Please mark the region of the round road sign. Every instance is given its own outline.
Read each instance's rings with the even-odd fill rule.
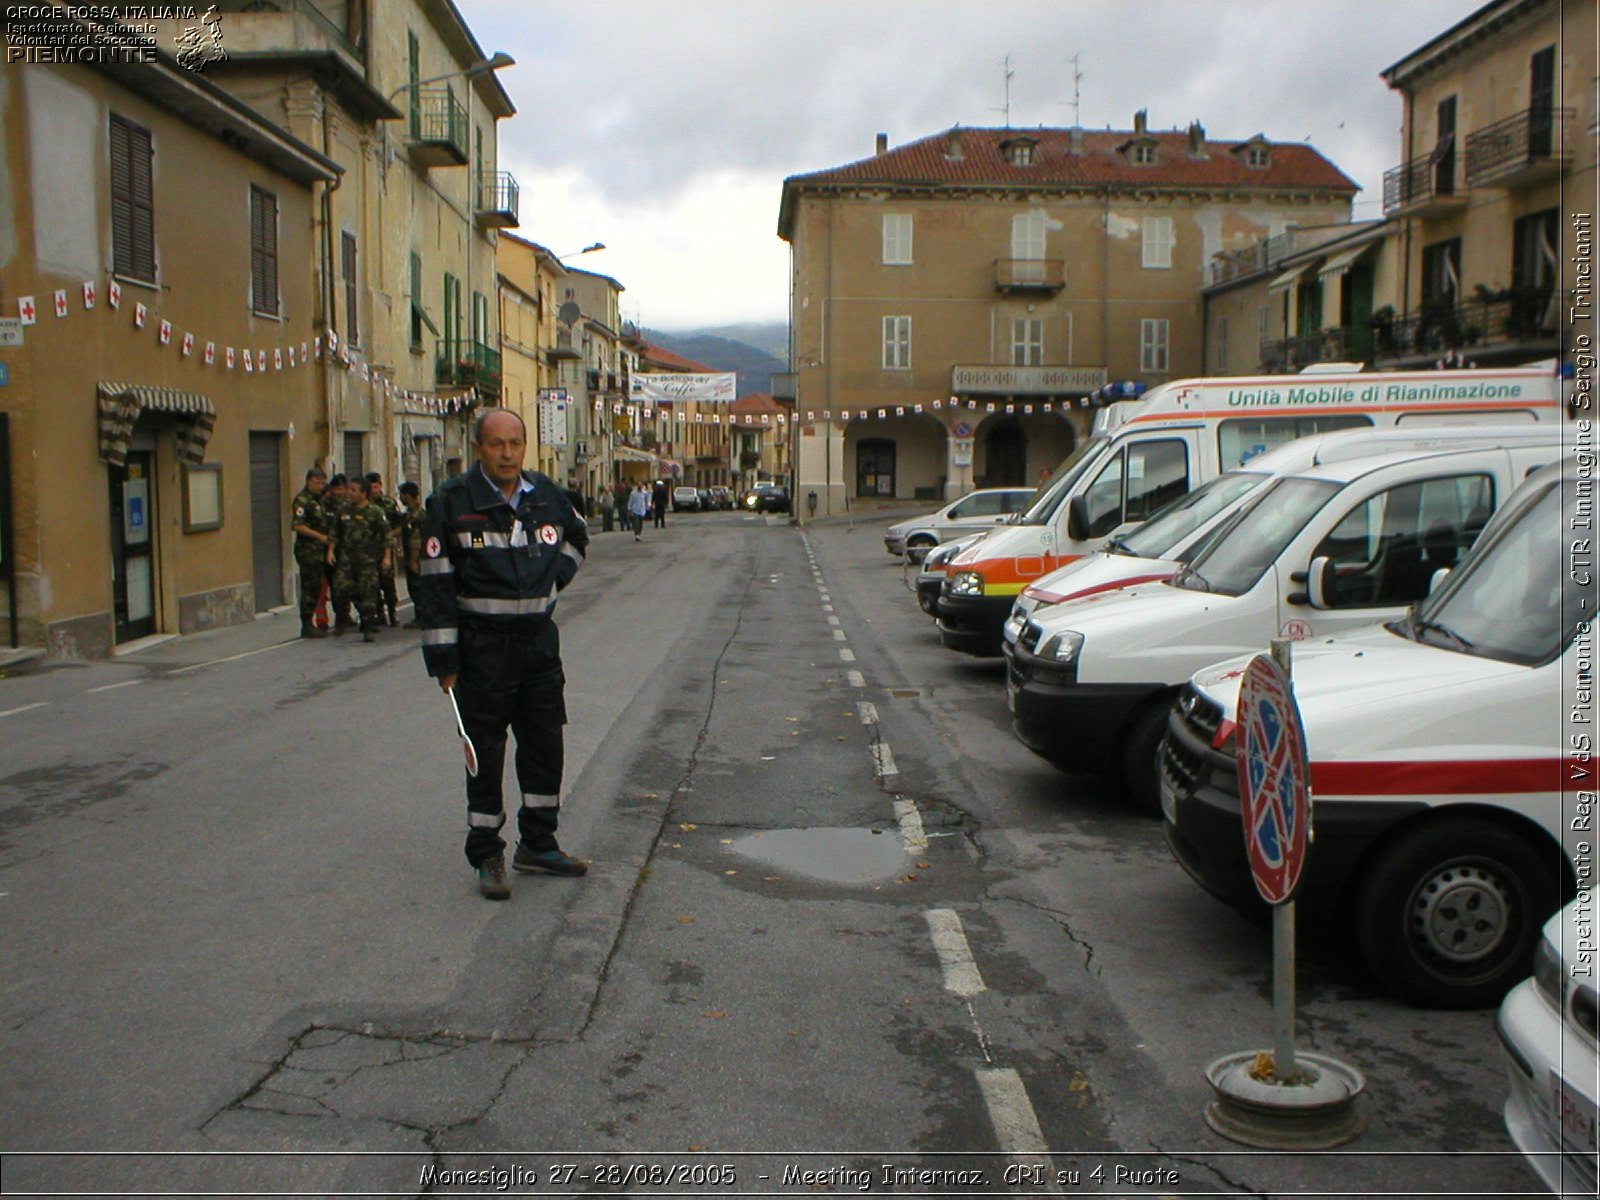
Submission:
[[[1250,662],[1241,681],[1237,710],[1237,761],[1245,842],[1255,885],[1268,904],[1279,905],[1291,900],[1300,880],[1309,839],[1311,804],[1306,738],[1286,674],[1269,655],[1259,655]]]

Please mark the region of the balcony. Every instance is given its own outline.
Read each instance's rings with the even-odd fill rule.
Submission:
[[[1469,187],[1493,187],[1509,189],[1532,185],[1560,175],[1571,162],[1571,153],[1567,146],[1567,130],[1574,112],[1570,108],[1532,108],[1472,133],[1466,139],[1466,179]]]
[[[995,264],[995,288],[1004,295],[1011,295],[1032,293],[1053,294],[1064,288],[1064,259],[996,259]]]
[[[501,394],[501,353],[481,342],[462,340],[441,339],[436,344],[436,383],[441,385],[476,388],[481,395],[497,397]]]
[[[582,351],[574,346],[573,330],[569,327],[557,329],[555,345],[547,350],[547,358],[553,365],[562,361],[571,361],[583,358]]]
[[[506,171],[484,171],[479,173],[475,210],[475,218],[479,228],[513,228],[518,227],[519,187],[513,175]]]
[[[1455,157],[1453,142],[1446,142],[1442,148],[1385,172],[1383,179],[1383,208],[1386,217],[1398,216],[1417,217],[1437,216],[1464,207],[1467,197],[1455,193]]]
[[[449,88],[416,90],[410,114],[410,157],[418,167],[459,166],[468,164],[468,121],[465,108]]]
[[[1312,364],[1328,362],[1366,361],[1371,355],[1372,337],[1370,330],[1354,327],[1333,327],[1312,333],[1261,343],[1261,369],[1266,373],[1295,373]]]
[[[1510,289],[1496,293],[1480,287],[1478,299],[1457,305],[1425,305],[1420,312],[1403,319],[1376,313],[1371,321],[1372,351],[1376,362],[1388,367],[1423,366],[1454,350],[1483,361],[1551,356],[1561,353],[1562,343],[1558,298],[1551,288]]]

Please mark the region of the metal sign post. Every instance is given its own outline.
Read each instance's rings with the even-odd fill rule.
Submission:
[[[1242,674],[1236,709],[1238,770],[1244,838],[1254,883],[1262,898],[1273,907],[1273,1052],[1247,1051],[1218,1058],[1206,1071],[1217,1096],[1205,1112],[1208,1125],[1225,1137],[1256,1147],[1307,1149],[1334,1147],[1355,1137],[1365,1126],[1365,1117],[1354,1105],[1366,1082],[1358,1070],[1326,1055],[1297,1055],[1295,1048],[1295,897],[1312,839],[1312,800],[1306,739],[1292,688],[1291,640],[1280,638],[1272,641],[1270,655],[1257,655]]]

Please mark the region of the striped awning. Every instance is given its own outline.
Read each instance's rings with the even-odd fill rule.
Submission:
[[[613,457],[619,461],[640,462],[654,464],[656,460],[656,455],[629,447],[620,445],[613,448]]]
[[[1341,276],[1352,266],[1378,247],[1378,241],[1373,240],[1356,247],[1344,250],[1330,258],[1323,264],[1318,273],[1320,278],[1329,278]]]
[[[216,410],[209,396],[166,388],[133,384],[102,382],[98,385],[100,455],[103,460],[117,466],[124,465],[128,444],[135,424],[144,412],[168,413],[175,418],[175,437],[180,461],[196,466],[204,460],[205,450],[214,427]]]
[[[1269,284],[1269,292],[1276,292],[1293,286],[1314,264],[1308,262],[1283,272]]]

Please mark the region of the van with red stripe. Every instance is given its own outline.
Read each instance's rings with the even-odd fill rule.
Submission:
[[[1292,679],[1311,758],[1312,838],[1297,902],[1305,914],[1354,935],[1379,984],[1423,1005],[1478,1007],[1494,1003],[1528,971],[1542,926],[1581,881],[1589,888],[1595,867],[1594,678],[1596,583],[1593,549],[1595,459],[1592,452],[1541,468],[1502,506],[1467,559],[1405,616],[1378,627],[1293,646]],[[1247,864],[1236,765],[1236,702],[1246,657],[1199,670],[1172,712],[1160,755],[1162,808],[1167,839],[1179,863],[1206,890],[1239,908],[1258,905]]]
[[[937,606],[941,641],[950,648],[983,656],[1001,652],[1001,631],[1016,597],[1030,584],[1100,546],[1106,536],[1124,523],[1141,521],[1196,486],[1296,438],[1332,429],[1561,419],[1562,383],[1556,362],[1518,368],[1378,373],[1309,371],[1301,375],[1191,379],[1165,384],[1136,401],[1119,402],[1097,412],[1093,435],[1058,468],[1054,482],[1014,524],[995,531],[948,564]]]

